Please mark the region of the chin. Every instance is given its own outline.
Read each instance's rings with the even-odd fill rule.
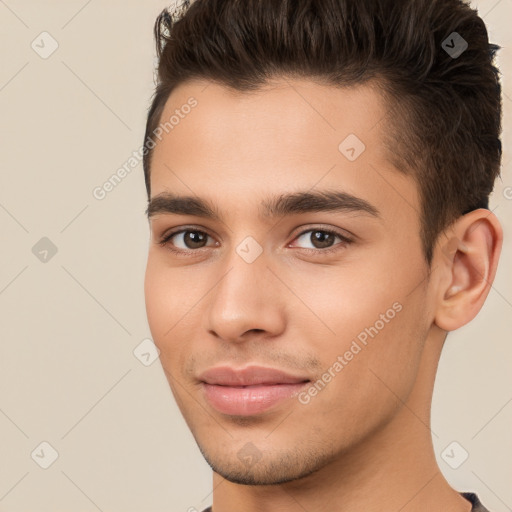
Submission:
[[[257,486],[270,485],[277,485],[302,479],[315,473],[328,464],[330,458],[324,454],[311,454],[307,455],[297,450],[286,452],[277,453],[271,456],[267,452],[258,454],[251,454],[252,449],[256,450],[252,443],[248,443],[237,452],[229,453],[212,453],[198,445],[201,452],[206,461],[213,471],[229,481],[237,484]]]

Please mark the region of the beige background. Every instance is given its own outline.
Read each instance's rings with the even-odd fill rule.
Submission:
[[[203,460],[175,404],[158,360],[146,367],[132,352],[150,334],[145,315],[143,281],[149,233],[144,215],[146,197],[141,163],[101,201],[92,194],[140,148],[153,82],[154,55],[152,33],[153,21],[166,2],[106,0],[0,0],[0,144],[0,220],[1,246],[0,287],[0,511],[19,512],[97,511],[132,512],[201,510],[211,503],[210,469]],[[512,250],[512,199],[511,147],[512,77],[510,20],[512,16],[512,0],[483,0],[473,3],[488,26],[491,40],[503,46],[498,61],[503,74],[504,132],[503,180],[497,183],[491,206],[503,223],[507,239],[495,285],[484,308],[474,322],[449,336],[440,365],[433,406],[433,442],[441,469],[455,489],[476,491],[491,512],[512,511],[512,407],[510,323],[512,312],[511,254]],[[440,454],[454,440],[468,451],[470,457],[456,470],[450,468]],[[43,236],[51,240],[58,252],[43,263],[31,250]],[[59,45],[56,51],[45,60],[30,46],[35,39],[39,53],[51,49],[52,39],[42,33],[46,30]],[[41,442],[47,441],[58,453],[58,459],[45,470],[39,464],[50,461],[51,450]]]

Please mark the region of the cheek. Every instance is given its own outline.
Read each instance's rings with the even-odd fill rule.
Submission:
[[[172,310],[173,305],[167,290],[166,280],[160,269],[155,265],[149,256],[146,270],[144,284],[145,303],[148,322],[155,343],[158,345],[165,331],[165,325],[169,320],[168,312]]]
[[[211,277],[203,273],[199,273],[197,269],[190,269],[168,266],[165,261],[165,256],[150,253],[146,269],[144,287],[147,320],[154,343],[160,351],[160,358],[164,368],[171,372],[176,377],[181,374],[190,353],[191,348],[196,340],[202,338],[197,332],[199,323],[198,317],[201,313],[202,300],[210,287]]]
[[[401,271],[390,265],[379,264],[373,267],[367,265],[363,268],[320,268],[295,280],[297,294],[310,309],[303,315],[304,307],[301,303],[293,314],[301,324],[300,328],[309,344],[308,348],[317,354],[326,370],[332,367],[339,357],[343,358],[343,369],[338,373],[346,376],[337,382],[348,379],[353,384],[359,381],[357,389],[365,395],[371,395],[375,386],[388,393],[378,381],[379,377],[400,395],[407,394],[418,366],[427,329],[422,306],[425,300],[425,292],[417,283],[421,282],[420,271],[415,276],[410,267]]]
[[[304,322],[323,336],[313,336],[325,340],[326,333],[334,344],[334,348],[339,349],[346,342],[377,322],[381,325],[380,315],[388,312],[386,326],[397,316],[393,304],[403,301],[405,287],[400,281],[400,277],[392,274],[381,268],[372,268],[362,263],[357,265],[310,268],[308,272],[295,272],[284,277],[286,281],[292,283],[297,296],[301,298],[302,302],[293,301],[293,306],[290,310],[292,315],[296,315],[298,311],[305,312],[294,319]],[[324,348],[326,341],[322,341]]]
[[[369,296],[355,292],[349,296],[345,287],[346,295],[339,293],[329,306],[330,315],[324,310],[326,322],[336,333],[328,338],[323,334],[325,329],[318,329],[318,322],[304,322],[305,336],[310,344],[309,348],[320,358],[324,373],[317,376],[309,391],[311,397],[303,409],[304,421],[314,421],[319,431],[335,433],[344,431],[344,439],[357,438],[393,416],[402,403],[406,401],[413,388],[420,363],[424,339],[421,327],[415,328],[420,310],[412,299],[396,301],[397,295],[392,291],[383,289]],[[322,318],[322,310],[317,313]]]
[[[180,326],[180,319],[185,318],[193,303],[190,290],[186,286],[186,280],[179,271],[167,267],[160,262],[158,256],[153,257],[149,255],[145,276],[144,287],[146,310],[148,322],[153,339],[155,343],[164,355],[169,344],[175,337],[175,332]]]

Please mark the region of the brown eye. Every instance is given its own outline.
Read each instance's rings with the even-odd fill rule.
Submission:
[[[315,230],[316,231],[311,231],[310,240],[314,247],[320,249],[325,248],[331,246],[335,239],[335,235],[331,233],[325,231]]]
[[[184,231],[183,241],[186,247],[190,249],[195,249],[200,248],[204,246],[207,240],[208,236],[207,234],[199,231]]]
[[[310,244],[310,246],[302,247],[304,250],[313,252],[324,253],[328,252],[331,250],[337,250],[339,245],[341,248],[352,242],[350,239],[337,232],[332,230],[315,228],[317,229],[311,229],[303,232],[295,239],[299,241],[302,240],[302,243]],[[341,243],[336,244],[336,239],[340,239]]]
[[[182,251],[198,249],[205,247],[209,236],[207,233],[197,230],[188,229],[174,232],[166,235],[160,243],[160,245],[164,246],[170,243],[179,250],[184,250]]]

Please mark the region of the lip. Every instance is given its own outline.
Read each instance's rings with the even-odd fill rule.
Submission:
[[[310,380],[302,376],[294,376],[283,371],[268,367],[252,366],[241,369],[225,366],[208,369],[199,376],[205,398],[210,405],[219,412],[229,415],[249,416],[261,413],[296,395]]]
[[[259,366],[251,366],[239,369],[234,368],[227,366],[221,366],[208,369],[197,378],[202,381],[208,384],[223,386],[250,386],[261,385],[284,384],[296,384],[310,380],[302,376],[295,376],[280,370],[272,368]]]

